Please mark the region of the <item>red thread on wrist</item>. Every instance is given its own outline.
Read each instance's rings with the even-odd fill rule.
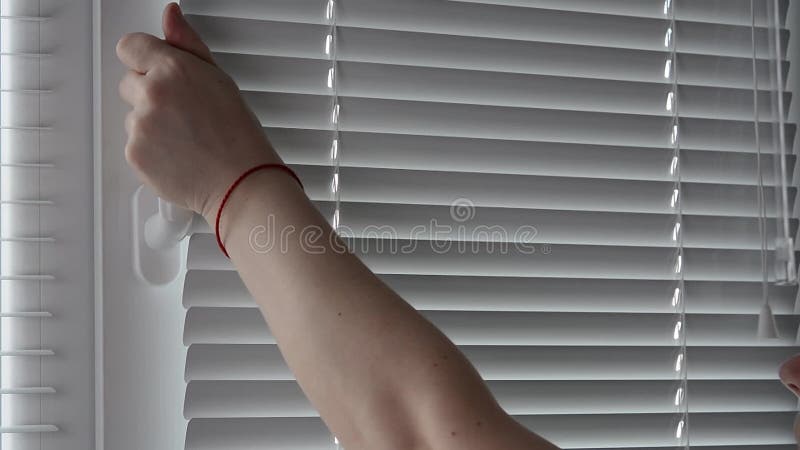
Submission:
[[[227,190],[218,208],[215,223],[215,232],[218,245],[220,249],[226,257],[230,258],[228,253],[222,241],[220,234],[220,222],[223,209],[233,192],[244,180],[255,172],[267,169],[277,169],[285,172],[295,179],[303,190],[304,188],[302,182],[294,171],[284,164],[276,163],[269,163],[256,166],[242,173],[230,186]]]

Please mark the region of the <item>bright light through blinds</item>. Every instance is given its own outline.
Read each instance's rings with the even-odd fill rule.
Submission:
[[[455,341],[476,366],[502,404],[517,420],[565,448],[678,448],[687,446],[787,450],[795,448],[791,431],[797,403],[777,380],[777,364],[792,354],[799,320],[793,315],[796,287],[773,287],[771,300],[781,338],[767,341],[755,338],[762,279],[758,217],[750,1],[411,0],[184,0],[184,10],[211,47],[219,64],[235,78],[281,156],[297,170],[313,200],[374,271]],[[190,242],[183,300],[186,307],[187,449],[332,449],[336,444],[295,382],[245,288],[207,230],[197,230]],[[756,47],[761,147],[769,160],[773,154],[767,46]],[[767,179],[767,228],[774,231],[773,179]],[[758,43],[764,43],[766,17],[756,16]],[[379,244],[403,251],[378,251]],[[518,230],[536,231],[522,238]]]
[[[50,92],[40,82],[40,60],[48,56],[42,52],[40,40],[41,28],[47,26],[48,18],[40,15],[38,2],[1,2],[0,8],[0,197],[2,204],[0,211],[0,269],[2,288],[0,292],[0,355],[2,359],[0,366],[0,432],[2,436],[0,447],[26,449],[44,433],[57,431],[57,427],[44,421],[41,396],[55,394],[55,388],[43,385],[42,358],[53,357],[53,351],[42,347],[42,326],[52,315],[42,308],[41,283],[54,277],[42,273],[41,246],[51,244],[55,239],[41,234],[40,209],[50,206],[51,202],[40,195],[39,179],[52,165],[38,158],[39,134],[49,129],[41,123],[41,96]]]

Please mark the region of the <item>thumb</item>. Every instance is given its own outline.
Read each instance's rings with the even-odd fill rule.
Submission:
[[[173,2],[167,5],[163,15],[162,26],[166,42],[173,46],[186,51],[212,64],[215,64],[209,49],[197,33],[186,20],[178,4]]]

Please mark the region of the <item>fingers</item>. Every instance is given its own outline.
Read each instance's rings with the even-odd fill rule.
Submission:
[[[138,72],[133,70],[129,70],[119,83],[119,94],[124,101],[134,107],[144,96],[144,90],[145,76]]]
[[[178,4],[171,3],[165,8],[162,21],[162,26],[166,42],[171,45],[193,54],[207,62],[214,64],[210,50],[197,33],[185,19]]]
[[[184,58],[182,54],[187,52],[213,65],[214,63],[210,50],[186,20],[179,7],[176,3],[170,3],[165,9],[163,19],[164,40],[159,39],[154,36],[143,33],[133,33],[123,36],[119,41],[116,48],[118,57],[127,67],[141,74],[145,74],[170,58],[174,60],[180,60]]]
[[[164,41],[146,33],[133,33],[123,36],[119,41],[116,48],[118,57],[126,66],[133,70],[142,74],[146,74],[150,70],[158,65],[160,60],[165,56],[175,51],[171,46]]]

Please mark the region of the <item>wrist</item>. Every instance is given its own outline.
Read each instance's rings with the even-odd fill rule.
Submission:
[[[233,181],[226,191],[230,191],[226,200],[224,192],[215,206],[204,212],[203,216],[210,226],[217,229],[220,241],[224,244],[237,224],[250,219],[253,214],[260,217],[267,210],[271,210],[274,205],[281,200],[291,196],[303,193],[302,187],[298,182],[288,171],[274,167],[269,167],[247,174],[234,188]]]
[[[267,164],[283,165],[285,164],[272,147],[270,143],[261,134],[262,142],[250,142],[250,138],[245,140],[250,144],[244,143],[236,149],[232,149],[232,153],[239,155],[233,157],[227,163],[219,165],[216,171],[217,177],[210,179],[205,184],[207,191],[202,193],[205,198],[198,199],[200,207],[198,211],[210,225],[214,226],[217,214],[226,194],[238,179],[249,170],[258,165]]]

